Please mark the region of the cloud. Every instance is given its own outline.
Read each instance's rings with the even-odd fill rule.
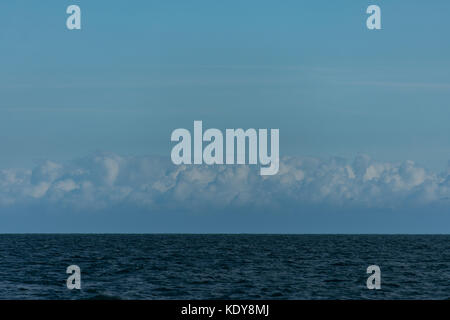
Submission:
[[[390,81],[392,82],[386,81],[359,81],[357,82],[354,81],[350,82],[342,82],[347,85],[366,86],[372,86],[393,88],[414,89],[433,89],[450,90],[450,83],[442,82],[444,83],[437,83],[415,82],[400,82]]]
[[[0,208],[38,205],[45,208],[69,208],[73,210],[101,210],[119,206],[126,208],[142,208],[152,212],[177,211],[225,210],[239,208],[248,208],[258,210],[273,210],[294,209],[308,205],[325,205],[333,207],[401,208],[432,204],[450,205],[450,172],[437,173],[431,172],[411,161],[405,161],[400,163],[378,162],[362,154],[351,160],[340,158],[320,159],[316,158],[282,157],[279,172],[276,176],[260,176],[257,166],[175,166],[167,159],[155,156],[143,157],[123,157],[116,154],[97,154],[65,163],[50,161],[44,162],[33,169],[0,169]]]

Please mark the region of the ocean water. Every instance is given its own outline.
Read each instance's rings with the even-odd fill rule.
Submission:
[[[269,235],[0,235],[0,299],[450,299],[450,236],[437,235]],[[81,290],[68,290],[66,286],[66,267],[74,264],[81,268]],[[366,286],[366,268],[374,264],[381,267],[381,290],[368,290]]]

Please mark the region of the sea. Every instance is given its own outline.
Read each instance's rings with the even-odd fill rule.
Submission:
[[[450,235],[280,235],[216,234],[212,235],[160,234],[0,234],[0,299],[163,299],[349,299],[450,299]],[[75,265],[80,268],[80,289],[67,289],[67,266]],[[370,275],[366,269],[373,264],[380,268],[380,289],[368,289],[367,280]]]

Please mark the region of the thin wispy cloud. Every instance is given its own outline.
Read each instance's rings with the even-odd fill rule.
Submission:
[[[400,82],[390,81],[349,81],[347,82],[340,82],[340,84],[358,86],[369,86],[384,87],[393,88],[416,89],[429,89],[450,90],[450,83],[442,82],[443,83],[411,82],[404,82],[398,81]]]

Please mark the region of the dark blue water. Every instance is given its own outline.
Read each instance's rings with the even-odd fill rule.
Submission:
[[[364,235],[0,235],[0,299],[450,299],[450,236]],[[366,289],[367,267],[373,263],[381,267],[381,290],[370,290]],[[81,290],[68,290],[66,286],[66,267],[73,264],[81,268]]]

